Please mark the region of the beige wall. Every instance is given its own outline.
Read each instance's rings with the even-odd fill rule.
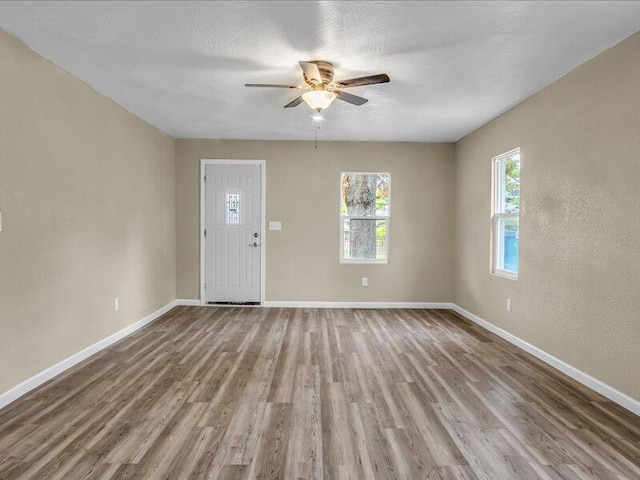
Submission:
[[[85,84],[36,54],[16,39],[0,30],[0,209],[4,229],[0,234],[0,393],[20,382],[155,311],[175,298],[175,185],[174,140],[135,117]],[[121,311],[114,312],[113,299],[120,297]]]
[[[457,146],[455,303],[636,399],[640,399],[640,210],[640,33],[585,64],[500,117],[461,140]],[[522,147],[521,259],[519,280],[515,282],[489,275],[490,193],[490,162],[492,157],[515,147]],[[506,297],[512,298],[512,313],[505,309]]]
[[[449,302],[452,297],[452,250],[454,173],[453,147],[449,144],[321,142],[317,151],[310,142],[204,140],[176,140],[178,298],[199,298],[199,186],[200,162],[202,158],[266,160],[267,184],[266,196],[267,220],[282,220],[282,231],[267,232],[266,299],[273,301],[378,301]],[[345,171],[388,171],[391,175],[391,200],[390,263],[386,265],[347,265],[338,263],[339,235],[339,173]],[[369,278],[369,288],[360,287],[362,275]]]

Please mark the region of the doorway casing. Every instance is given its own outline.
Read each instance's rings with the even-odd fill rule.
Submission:
[[[261,231],[260,266],[260,306],[264,306],[265,302],[265,281],[266,277],[265,273],[266,265],[266,160],[260,160],[215,159],[201,159],[200,172],[200,232],[199,236],[200,244],[200,306],[207,306],[205,291],[206,265],[205,264],[205,242],[204,238],[205,224],[205,210],[206,206],[205,197],[205,183],[206,167],[209,165],[235,165],[240,166],[244,165],[249,166],[256,165],[260,167],[261,196],[261,223],[260,227]],[[210,305],[213,306],[222,306],[220,305]]]

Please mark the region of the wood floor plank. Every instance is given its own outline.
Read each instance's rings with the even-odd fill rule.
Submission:
[[[288,403],[268,403],[263,419],[258,446],[249,466],[248,478],[252,480],[275,480],[283,478],[285,470],[291,432],[292,412],[292,405]]]
[[[293,406],[285,478],[304,479],[308,480],[323,478],[323,455],[320,381],[319,366],[305,364],[298,367],[296,379],[296,385],[293,402]]]
[[[0,480],[107,480],[146,479],[189,480],[266,479],[583,480],[640,480],[640,418],[490,333],[446,310],[273,309],[240,307],[177,307],[156,321],[69,370],[0,411]]]

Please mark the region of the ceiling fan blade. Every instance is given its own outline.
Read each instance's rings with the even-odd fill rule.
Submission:
[[[286,108],[290,108],[295,107],[299,105],[303,102],[302,96],[300,96],[298,97],[283,107]]]
[[[322,81],[322,76],[318,67],[315,63],[300,61],[299,60],[299,64],[303,71],[306,80],[313,83],[317,84],[321,84],[323,80]]]
[[[385,74],[379,74],[377,75],[373,75],[362,77],[344,80],[339,81],[335,82],[336,86],[340,88],[344,88],[367,85],[375,84],[386,83],[390,82],[390,78]]]
[[[268,84],[245,84],[245,87],[264,87],[279,88],[300,89],[305,87],[303,87],[286,85]]]
[[[337,99],[359,106],[364,104],[369,101],[367,99],[338,90],[333,90],[337,97]]]

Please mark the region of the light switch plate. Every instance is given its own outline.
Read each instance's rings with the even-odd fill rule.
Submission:
[[[269,224],[269,230],[275,231],[279,231],[282,229],[281,226],[281,222],[279,221],[270,221]]]

